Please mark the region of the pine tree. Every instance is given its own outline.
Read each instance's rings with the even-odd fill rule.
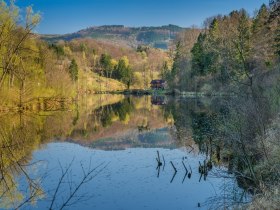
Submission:
[[[241,11],[241,15],[239,21],[237,29],[238,33],[238,38],[235,43],[237,51],[238,51],[238,56],[243,66],[245,72],[246,71],[247,72],[249,70],[246,62],[250,52],[250,42],[251,34],[250,25],[250,21],[248,16],[245,11]]]
[[[274,0],[270,5],[271,12],[270,13],[269,22],[274,22],[272,21],[276,19],[279,18],[280,14],[280,0]]]
[[[132,82],[133,77],[133,73],[131,67],[129,66],[129,62],[127,58],[125,57],[124,57],[120,59],[117,66],[115,67],[113,75],[115,79],[119,80],[125,84],[126,84],[128,89],[129,89]]]
[[[177,74],[178,76],[178,74],[180,70],[180,62],[182,55],[183,51],[182,53],[183,47],[181,41],[178,41],[176,45],[175,54],[174,61],[171,71],[171,76],[172,76],[174,80]]]
[[[203,73],[214,73],[218,72],[220,68],[219,63],[220,58],[221,40],[220,24],[220,20],[216,18],[214,18],[210,26],[209,31],[205,39],[206,40],[204,45],[203,46],[205,53],[204,51],[203,57],[204,69]]]
[[[105,72],[105,76],[107,77],[111,77],[109,76],[111,75],[113,70],[112,59],[110,55],[106,54],[102,54],[100,58],[100,59],[99,63],[100,61],[101,70]]]
[[[78,66],[75,60],[76,59],[72,59],[71,63],[69,67],[69,70],[70,76],[72,80],[73,81],[77,81],[78,79]]]
[[[196,43],[194,45],[191,51],[192,55],[192,74],[195,75],[205,75],[206,73],[205,64],[205,60],[204,43],[206,36],[206,34],[203,34],[201,33],[198,38]]]
[[[252,30],[252,40],[253,44],[252,49],[252,55],[255,59],[254,60],[256,66],[258,66],[266,63],[270,63],[271,59],[273,50],[271,49],[271,45],[269,44],[268,43],[270,39],[269,35],[271,34],[269,31],[268,23],[270,14],[268,7],[264,3],[259,10],[257,15],[256,16],[253,21]]]
[[[168,66],[168,62],[166,61],[164,61],[164,63],[161,69],[161,77],[166,80],[168,80],[170,75],[170,71]]]
[[[279,8],[280,2],[280,0],[270,0],[269,5],[272,10],[275,10],[278,6]]]
[[[263,4],[258,12],[257,16],[256,17],[253,22],[253,33],[257,33],[261,31],[264,27],[265,26],[267,21],[268,21],[269,15],[269,11],[266,5],[264,4]]]
[[[218,27],[219,23],[218,25],[218,19],[216,18],[215,17],[210,25],[209,32],[211,36],[213,36],[214,39],[217,35],[218,31]]]

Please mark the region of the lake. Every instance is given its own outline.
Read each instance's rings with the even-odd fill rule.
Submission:
[[[77,103],[62,110],[46,110],[35,113],[31,112],[0,114],[1,169],[0,209],[111,209],[126,210],[159,209],[224,209],[249,201],[250,197],[239,180],[232,171],[233,165],[222,139],[217,139],[215,135],[218,131],[218,115],[227,113],[224,105],[224,99],[203,100],[174,98],[161,96],[153,96],[131,97],[120,95],[96,95],[80,98]]]

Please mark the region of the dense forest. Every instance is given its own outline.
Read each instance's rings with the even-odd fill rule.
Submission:
[[[163,71],[163,76],[168,82],[170,88],[174,89],[175,94],[184,92],[199,92],[211,96],[221,95],[234,97],[219,99],[218,104],[214,103],[213,112],[191,113],[195,116],[192,124],[194,131],[193,137],[202,150],[214,144],[227,148],[230,165],[236,176],[240,178],[241,186],[249,186],[255,196],[253,202],[249,208],[254,209],[277,209],[279,204],[279,154],[280,148],[278,136],[279,132],[280,88],[280,1],[270,1],[269,5],[262,5],[252,18],[245,10],[233,11],[228,15],[218,15],[207,19],[204,23],[204,28],[198,35],[178,36],[173,56],[173,64],[171,68],[165,67]],[[177,116],[179,120],[184,120],[183,116]]]
[[[195,91],[195,90],[207,92],[226,91],[236,87],[256,87],[264,84],[258,80],[264,78],[264,75],[271,74],[279,69],[279,2],[277,1],[268,6],[264,5],[257,11],[254,17],[250,17],[246,10],[233,11],[228,15],[224,16],[220,15],[209,18],[204,22],[204,30],[197,36],[197,40],[195,36],[180,36],[176,42],[176,46],[174,56],[174,63],[171,69],[165,69],[165,78],[169,80],[170,86],[183,91]]]

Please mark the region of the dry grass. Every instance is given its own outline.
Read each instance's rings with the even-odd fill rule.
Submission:
[[[280,185],[273,187],[270,189],[268,189],[261,194],[256,196],[252,203],[249,207],[248,209],[253,210],[276,210],[280,209],[280,197],[279,193],[280,189]]]
[[[261,193],[256,195],[252,203],[248,209],[280,209],[280,194],[279,196],[280,188],[280,143],[279,139],[280,135],[280,115],[274,121],[269,129],[265,138],[265,145],[268,152],[268,158],[260,163],[256,168],[256,172],[259,177],[261,181],[260,187]]]
[[[81,70],[79,77],[79,89],[85,91],[97,92],[100,91],[108,91],[125,90],[126,88],[126,86],[122,83],[116,80],[104,77],[102,77],[97,74],[90,72],[82,72]]]

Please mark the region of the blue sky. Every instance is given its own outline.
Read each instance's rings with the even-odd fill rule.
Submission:
[[[48,34],[61,34],[75,32],[81,29],[93,26],[117,24],[117,25],[134,26],[158,26],[170,24],[174,24],[184,27],[188,27],[192,25],[201,26],[205,18],[218,14],[228,14],[230,11],[245,8],[251,14],[264,3],[268,4],[268,0],[77,0],[73,1],[69,0],[17,0],[16,4],[22,8],[29,5],[33,5],[34,11],[40,12],[42,16],[42,20],[37,30],[39,33]]]

